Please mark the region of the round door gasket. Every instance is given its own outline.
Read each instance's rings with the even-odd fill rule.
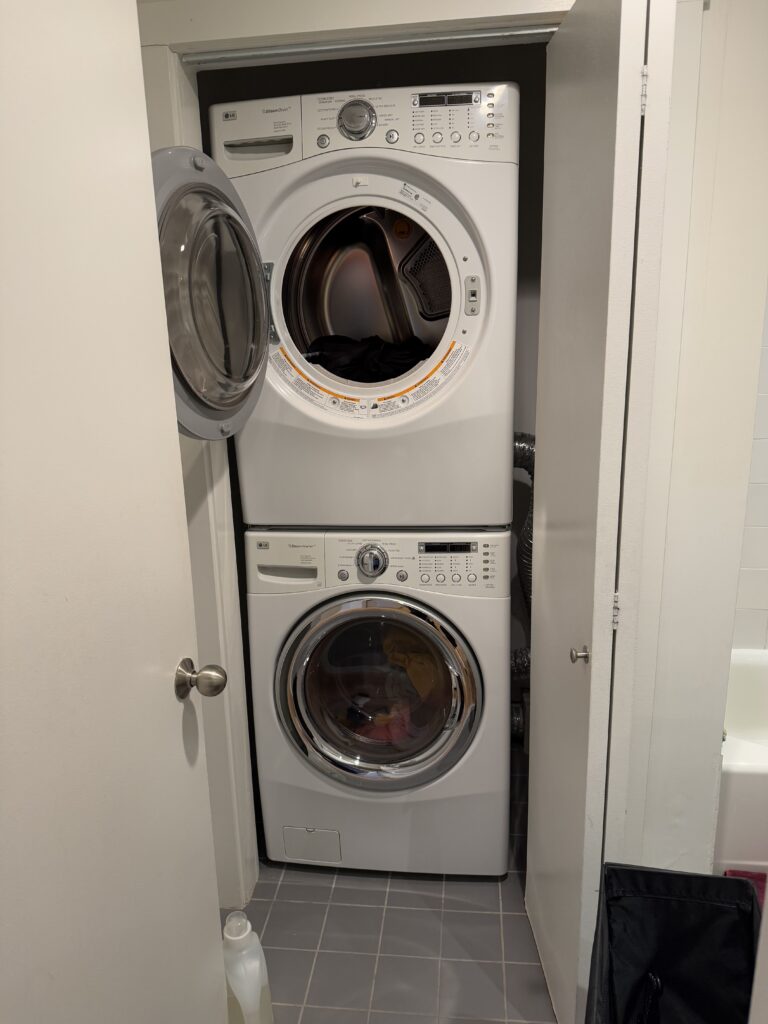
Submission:
[[[477,731],[482,713],[483,687],[479,665],[469,645],[458,630],[439,613],[420,603],[404,598],[366,592],[336,598],[315,608],[301,619],[286,640],[279,657],[275,677],[275,703],[282,728],[296,750],[319,772],[341,784],[370,791],[389,792],[416,788],[427,784],[446,774],[464,755]],[[367,619],[375,619],[408,626],[419,632],[437,648],[451,677],[452,704],[443,729],[427,748],[398,762],[383,764],[346,753],[321,734],[309,711],[305,691],[307,669],[313,652],[328,635],[339,627]]]

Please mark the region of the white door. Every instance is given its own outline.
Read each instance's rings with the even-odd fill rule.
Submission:
[[[47,2],[6,9],[0,39],[2,130],[8,155],[2,174],[0,253],[0,577],[0,1017],[5,1024],[224,1024],[226,1004],[205,755],[198,693],[182,702],[174,694],[174,671],[181,658],[196,655],[188,542],[138,39],[135,3]]]
[[[582,1021],[601,865],[612,660],[612,609],[615,580],[624,412],[633,279],[633,258],[640,149],[642,68],[644,64],[646,0],[577,0],[548,47],[541,308],[538,393],[532,641],[530,800],[526,903],[560,1024]],[[570,660],[570,649],[590,657]]]

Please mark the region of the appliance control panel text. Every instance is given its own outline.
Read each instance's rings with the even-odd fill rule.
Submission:
[[[496,83],[455,87],[431,87],[427,90],[409,89],[387,89],[311,95],[301,97],[303,146],[304,158],[317,153],[362,146],[419,152],[458,159],[517,161],[518,92],[515,86]]]
[[[474,84],[463,86],[361,90],[224,103],[210,106],[209,117],[213,157],[232,179],[343,150],[381,149],[394,153],[400,151],[459,160],[518,163],[519,92],[517,86],[509,83]]]
[[[447,592],[461,596],[508,597],[510,592],[511,535],[507,532],[489,531],[478,533],[451,532],[429,533],[416,531],[373,534],[359,531],[318,533],[295,531],[264,531],[248,529],[245,536],[248,593],[279,593],[336,588],[368,589],[380,587],[419,591]]]
[[[325,558],[326,586],[371,586],[387,584],[407,589],[446,591],[469,595],[494,593],[505,597],[509,592],[510,554],[509,534],[492,532],[470,535],[461,533],[437,535],[414,533],[390,533],[373,536],[355,533],[325,534]]]

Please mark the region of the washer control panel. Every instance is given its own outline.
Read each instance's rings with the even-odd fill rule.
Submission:
[[[245,532],[245,550],[248,594],[281,593],[339,588],[365,589],[385,586],[403,590],[452,593],[457,595],[507,597],[510,592],[511,534],[505,531],[467,532],[389,532],[378,534],[357,531],[320,533],[253,529]]]
[[[497,596],[507,596],[510,588],[510,535],[506,532],[421,534],[415,531],[375,535],[356,533],[325,534],[326,586],[365,586],[387,584],[407,589],[454,592],[458,594],[475,595],[493,593]]]
[[[479,84],[372,90],[301,96],[302,140],[304,158],[323,152],[365,146],[425,153],[429,155],[485,161],[518,162],[518,133],[519,91],[516,85],[509,83]]]

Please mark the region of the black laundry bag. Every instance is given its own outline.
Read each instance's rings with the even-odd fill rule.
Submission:
[[[754,887],[748,880],[609,864],[605,865],[592,958],[586,1024],[747,1024],[760,924],[760,911]]]

